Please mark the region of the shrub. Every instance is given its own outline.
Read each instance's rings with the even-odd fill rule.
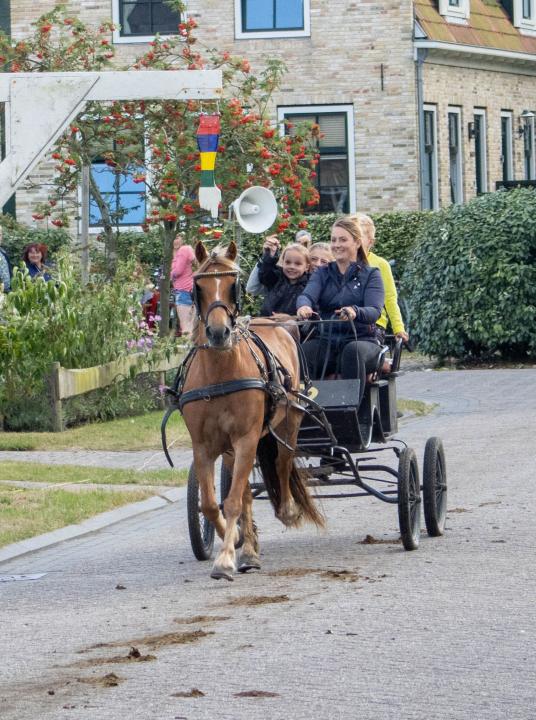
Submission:
[[[92,367],[114,360],[126,354],[128,345],[134,345],[139,339],[151,345],[152,338],[144,337],[149,332],[141,321],[141,307],[137,301],[137,287],[131,280],[133,264],[119,268],[113,282],[95,287],[82,288],[68,258],[63,256],[59,261],[55,280],[46,282],[42,279],[32,281],[27,274],[17,270],[14,275],[12,292],[5,297],[0,326],[0,414],[4,415],[5,425],[13,429],[46,429],[50,422],[50,416],[46,401],[47,391],[46,383],[51,363],[55,361],[68,368]]]
[[[410,305],[413,334],[423,352],[441,357],[485,357],[494,354],[509,358],[520,358],[536,354],[536,327],[533,320],[536,314],[536,192],[531,189],[519,189],[509,192],[501,191],[484,195],[463,206],[454,206],[434,214],[419,238],[403,278],[403,289]]]

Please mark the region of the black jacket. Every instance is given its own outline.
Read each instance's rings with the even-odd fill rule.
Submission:
[[[269,316],[273,313],[282,313],[292,315],[296,314],[297,307],[296,300],[302,294],[308,282],[310,276],[307,272],[293,284],[283,274],[282,268],[277,265],[278,256],[273,257],[266,253],[258,264],[259,270],[259,280],[267,290],[260,312],[260,316]]]

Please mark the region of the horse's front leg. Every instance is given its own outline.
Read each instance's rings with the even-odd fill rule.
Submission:
[[[203,447],[201,450],[194,453],[194,464],[196,475],[199,485],[201,497],[200,505],[202,513],[214,526],[219,537],[223,539],[225,535],[226,525],[226,521],[222,514],[217,500],[214,482],[214,460],[207,457]]]
[[[260,569],[259,549],[257,529],[253,520],[253,498],[250,485],[248,480],[244,489],[242,515],[242,526],[243,544],[240,555],[238,567],[239,572],[246,572],[253,569]]]
[[[242,502],[246,485],[249,481],[249,476],[253,468],[258,440],[258,432],[253,432],[237,441],[234,446],[235,455],[231,488],[224,502],[224,509],[226,526],[222,549],[216,559],[210,577],[217,579],[224,578],[228,580],[233,580],[233,575],[236,570],[235,557],[236,559],[235,545],[238,535],[237,523],[242,513]],[[251,509],[248,516],[251,518]]]

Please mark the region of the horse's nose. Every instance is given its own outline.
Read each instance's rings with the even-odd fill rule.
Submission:
[[[218,347],[219,346],[224,346],[228,342],[231,332],[230,328],[225,325],[214,327],[208,326],[206,329],[206,334],[210,345]]]

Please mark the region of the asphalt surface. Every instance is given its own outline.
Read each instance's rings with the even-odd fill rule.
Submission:
[[[184,502],[177,502],[76,539],[0,564],[0,717],[4,720],[109,719],[284,718],[436,719],[531,720],[536,716],[536,657],[533,496],[533,477],[536,417],[536,370],[414,372],[399,378],[399,395],[439,404],[432,414],[402,423],[399,435],[416,449],[420,461],[427,436],[440,435],[445,443],[449,476],[448,526],[444,538],[422,537],[419,550],[406,553],[399,544],[396,507],[368,498],[324,501],[328,530],[286,530],[275,520],[268,504],[258,501],[254,509],[261,537],[263,569],[230,582],[209,580],[210,564],[194,561],[189,545]],[[132,646],[156,659],[125,661]],[[382,543],[362,544],[367,533]],[[16,579],[16,575],[43,574],[35,579]]]

